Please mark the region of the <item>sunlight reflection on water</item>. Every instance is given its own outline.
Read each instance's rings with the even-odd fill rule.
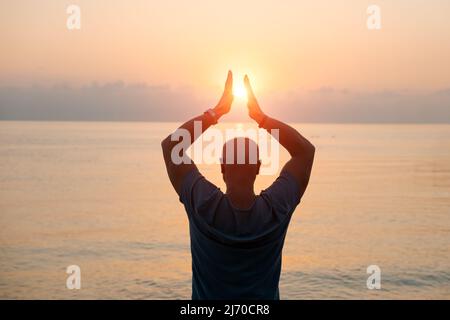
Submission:
[[[191,267],[187,221],[184,211],[167,178],[160,151],[160,140],[177,127],[174,123],[122,123],[2,122],[0,129],[0,199],[1,203],[0,262],[0,298],[89,298],[157,299],[190,297]],[[281,297],[285,299],[342,298],[450,298],[450,266],[450,125],[352,125],[298,124],[297,128],[316,145],[317,153],[310,186],[294,215],[287,235],[280,286]],[[76,292],[65,289],[65,268],[72,264],[80,265],[82,272],[82,289]],[[380,265],[382,272],[382,291],[371,291],[366,288],[366,267],[371,264]],[[200,165],[201,170],[209,179],[224,189],[218,165]],[[257,189],[266,188],[275,177],[263,176],[257,179]],[[232,127],[236,124],[225,124],[219,128]],[[281,160],[285,161],[287,154],[282,151]]]

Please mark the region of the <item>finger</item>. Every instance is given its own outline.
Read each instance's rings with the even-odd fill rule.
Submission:
[[[254,94],[253,90],[250,83],[249,79],[247,75],[245,75],[244,80],[244,84],[246,88],[248,100],[256,100],[256,98]]]
[[[225,85],[225,91],[227,92],[231,92],[233,87],[233,75],[231,70],[229,70],[228,73]]]

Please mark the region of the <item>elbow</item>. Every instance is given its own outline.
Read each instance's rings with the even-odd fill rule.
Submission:
[[[164,139],[161,142],[161,147],[163,151],[166,150],[168,150],[170,147],[171,140],[170,135],[168,136]]]
[[[313,158],[315,153],[315,146],[307,140],[304,140],[299,142],[297,146],[290,152],[291,157],[294,157]]]
[[[307,152],[309,156],[309,157],[312,161],[314,158],[316,148],[315,147],[312,143],[308,142],[308,152]]]
[[[312,154],[313,156],[315,154],[315,150],[316,150],[315,146],[311,143],[310,144],[310,151]]]
[[[315,147],[310,141],[306,140],[305,142],[304,140],[303,149],[302,147],[303,151],[302,152],[313,157],[315,153]]]

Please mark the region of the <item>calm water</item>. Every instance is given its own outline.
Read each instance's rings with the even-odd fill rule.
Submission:
[[[0,298],[96,298],[141,299],[190,298],[190,257],[187,218],[167,179],[160,151],[160,140],[175,128],[177,124],[157,123],[68,123],[0,122]],[[285,245],[280,290],[283,299],[342,298],[450,298],[450,125],[332,125],[296,125],[318,148],[310,186],[292,219]],[[82,287],[79,291],[66,289],[66,267],[73,264],[81,266]],[[366,289],[366,267],[373,264],[379,265],[382,273],[382,290]],[[201,166],[205,176],[223,188],[218,166]],[[268,186],[273,177],[260,177],[257,181],[258,190]]]

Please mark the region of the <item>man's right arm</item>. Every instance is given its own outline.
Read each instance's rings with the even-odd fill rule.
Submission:
[[[284,166],[282,171],[287,172],[295,178],[299,187],[299,196],[302,196],[308,184],[312,168],[315,151],[315,147],[304,137],[296,130],[290,126],[280,121],[269,117],[263,113],[254,95],[247,76],[246,76],[244,80],[247,89],[249,114],[251,118],[255,120],[261,127],[269,131],[270,134],[273,129],[279,129],[278,141],[289,153],[291,158]]]

